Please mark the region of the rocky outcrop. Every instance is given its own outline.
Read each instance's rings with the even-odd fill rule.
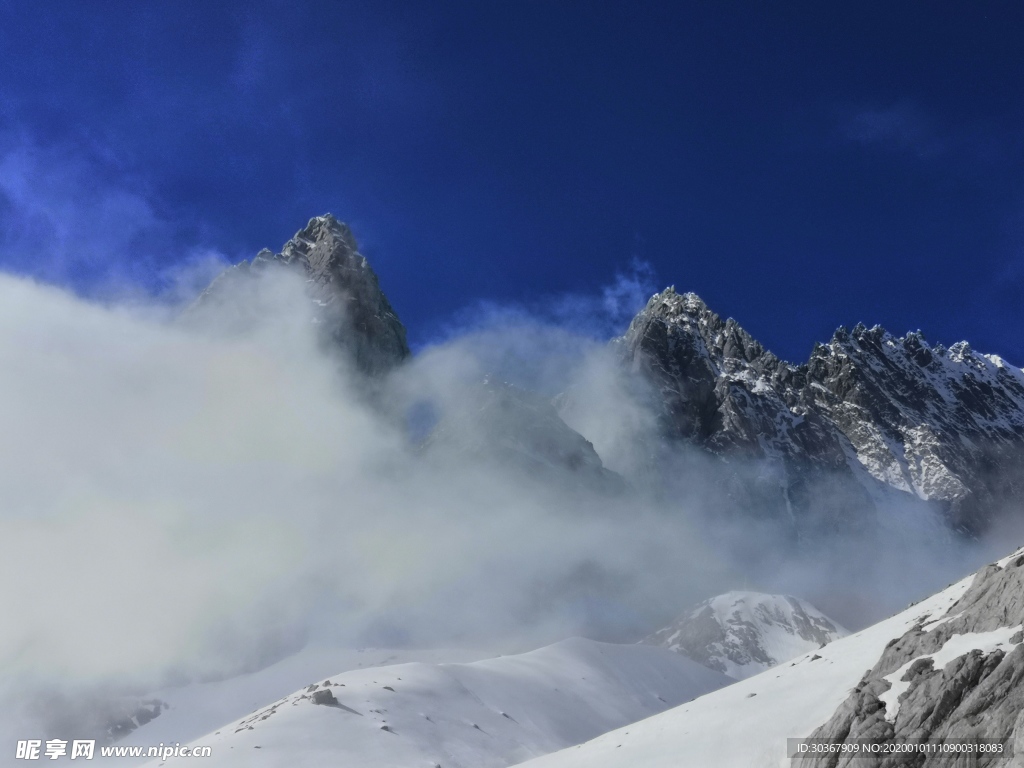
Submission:
[[[846,630],[805,601],[790,596],[734,591],[708,599],[674,622],[644,639],[643,643],[664,647],[687,656],[705,666],[738,679],[743,679],[811,650],[815,650],[846,634]]]
[[[1024,487],[1024,373],[996,357],[975,354],[966,343],[931,347],[918,332],[898,338],[879,327],[839,329],[828,344],[816,346],[807,364],[787,364],[765,349],[732,319],[723,320],[693,294],[679,294],[672,287],[652,297],[615,345],[626,364],[652,384],[663,435],[670,441],[696,446],[735,465],[749,458],[775,466],[777,482],[752,491],[750,482],[740,483],[747,495],[780,518],[805,516],[814,510],[835,525],[870,512],[879,496],[895,493],[933,503],[943,511],[952,527],[969,535],[981,531],[1001,505],[1016,501]]]
[[[258,276],[264,276],[276,269],[293,269],[305,280],[315,322],[325,343],[343,351],[363,373],[373,376],[387,372],[410,356],[405,329],[381,288],[376,274],[358,248],[350,228],[327,214],[314,218],[276,253],[266,249],[260,251],[252,261],[233,266],[217,277],[189,309],[194,314],[232,297],[232,292],[239,284]]]
[[[939,740],[964,741],[991,739],[1024,749],[1024,646],[1021,625],[1024,620],[1024,554],[988,567],[977,573],[970,588],[941,619],[918,625],[890,643],[876,663],[827,722],[810,736],[843,744],[857,738],[887,741]],[[948,756],[926,755],[902,756],[860,756],[855,759],[834,755],[799,761],[809,768],[927,766],[952,764]],[[1013,765],[1009,756],[984,755],[962,765],[996,766]]]

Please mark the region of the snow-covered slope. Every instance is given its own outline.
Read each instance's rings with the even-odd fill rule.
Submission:
[[[217,681],[188,684],[151,691],[141,698],[145,701],[158,702],[156,717],[136,727],[136,723],[126,724],[131,730],[118,741],[122,744],[165,744],[184,743],[211,731],[225,723],[242,717],[269,701],[274,701],[311,682],[339,672],[416,662],[433,664],[474,661],[492,656],[487,651],[455,649],[420,650],[364,649],[349,649],[324,646],[309,646],[263,669]]]
[[[209,766],[291,767],[333,765],[397,768],[440,765],[446,768],[483,768],[506,765],[571,745],[727,685],[730,679],[671,652],[652,647],[613,645],[573,638],[526,654],[462,664],[403,664],[334,675],[265,705],[205,736],[194,739],[193,744],[213,747],[213,756],[202,761]]]
[[[642,642],[667,648],[687,656],[710,668],[724,673],[736,679],[744,679],[806,652],[818,649],[848,632],[804,600],[789,596],[740,591],[732,591],[707,600],[668,626],[645,638]]]
[[[1024,687],[1024,647],[1020,630],[1024,614],[1024,549],[1020,551],[886,620],[784,664],[646,720],[603,735],[587,743],[523,763],[523,768],[670,768],[682,765],[712,768],[746,768],[789,767],[786,738],[819,737],[847,738],[844,725],[855,735],[873,735],[861,719],[893,717],[897,734],[902,722],[920,728],[925,708],[934,721],[918,734],[937,737],[970,725],[978,736],[1017,740],[1017,749],[1024,749],[1024,727],[1019,718]],[[946,668],[933,672],[928,662],[922,660],[907,681],[905,672],[925,657]],[[882,693],[881,707],[865,700],[865,696]],[[929,706],[907,711],[908,704],[918,701]],[[860,760],[850,765],[869,767],[871,763]],[[968,667],[977,674],[962,674]]]

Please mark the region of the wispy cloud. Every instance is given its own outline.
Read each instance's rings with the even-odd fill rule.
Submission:
[[[481,375],[490,374],[514,384],[553,395],[564,390],[577,369],[595,349],[602,348],[608,340],[623,333],[631,320],[656,290],[654,270],[647,262],[634,258],[607,283],[589,292],[566,292],[515,302],[479,301],[457,313],[436,331],[421,351],[426,352],[455,343],[470,351]]]
[[[656,276],[652,265],[637,257],[632,257],[623,268],[616,272],[609,282],[589,292],[570,292],[537,296],[528,300],[499,302],[487,300],[478,302],[456,314],[453,320],[436,334],[439,342],[454,337],[470,329],[537,323],[560,328],[583,337],[605,340],[623,332],[631,319],[657,289]]]
[[[45,145],[14,129],[0,136],[0,268],[92,294],[119,294],[140,290],[175,293],[182,280],[206,279],[214,268],[223,267],[225,256],[184,238],[185,227],[163,212],[144,183],[125,171],[116,154],[105,146],[62,143]]]

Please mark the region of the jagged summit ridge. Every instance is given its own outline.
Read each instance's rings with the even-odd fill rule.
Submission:
[[[325,340],[344,350],[352,357],[358,369],[370,375],[385,373],[410,356],[405,329],[380,286],[378,278],[368,261],[360,252],[350,228],[329,213],[313,218],[284,245],[278,254],[266,249],[261,250],[251,262],[244,262],[229,269],[216,278],[197,300],[196,305],[216,301],[231,283],[281,267],[300,271],[307,283],[307,292],[314,305],[315,319]]]
[[[861,464],[879,480],[923,498],[937,499],[950,503],[955,509],[996,504],[1015,488],[1005,486],[1020,461],[1020,445],[1024,432],[1024,379],[1020,371],[996,357],[975,354],[965,341],[948,347],[930,347],[918,332],[898,338],[879,327],[868,329],[858,325],[849,335],[840,331],[828,345],[816,349],[806,367],[808,380],[823,385],[814,390],[816,404],[827,411],[852,442]]]
[[[871,506],[870,495],[847,468],[847,456],[853,452],[842,434],[821,414],[793,394],[794,369],[769,352],[735,321],[722,319],[694,294],[680,294],[671,288],[653,296],[614,345],[628,369],[648,383],[665,445],[690,444],[726,461],[716,485],[727,488],[723,511],[734,510],[773,520],[797,533],[804,529],[833,529],[859,525],[863,509]]]
[[[839,328],[828,343],[816,345],[807,363],[796,365],[777,358],[734,320],[720,318],[699,296],[670,288],[653,296],[615,345],[625,365],[650,383],[663,443],[696,445],[735,469],[742,460],[757,464],[753,479],[738,471],[725,479],[729,506],[783,522],[794,531],[859,527],[889,494],[901,494],[940,506],[952,527],[970,534],[978,534],[1002,505],[1014,503],[1024,494],[1024,373],[997,357],[976,354],[965,341],[947,348],[929,345],[919,331],[897,338],[880,327]],[[329,214],[313,218],[275,253],[264,249],[255,258],[224,271],[197,300],[196,305],[211,303],[230,285],[276,268],[296,270],[304,278],[321,338],[350,355],[359,370],[372,376],[387,372],[410,356],[405,329],[348,227]],[[662,446],[654,440],[651,463],[656,465]]]
[[[900,492],[941,505],[954,528],[977,533],[1000,505],[1012,502],[1024,489],[1024,373],[995,356],[979,355],[966,343],[930,346],[919,331],[897,337],[880,327],[839,328],[828,343],[816,345],[807,363],[796,365],[778,359],[732,319],[722,320],[698,296],[669,289],[653,296],[616,344],[627,365],[653,383],[664,436],[697,445],[723,458],[750,457],[777,463],[783,476],[780,506],[796,516],[791,489],[808,486],[827,476],[847,487],[854,480],[872,497],[880,490]]]

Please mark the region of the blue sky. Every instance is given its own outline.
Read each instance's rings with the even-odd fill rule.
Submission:
[[[574,0],[404,3],[0,2],[0,267],[95,294],[126,283],[156,290],[181,269],[215,254],[236,261],[280,245],[312,215],[330,211],[351,224],[416,345],[424,344],[477,304],[566,306],[565,295],[597,296],[637,259],[649,265],[651,286],[695,291],[784,357],[800,361],[839,324],[880,323],[897,332],[920,328],[932,341],[970,340],[976,347],[1024,364],[1024,87],[1024,7],[1015,2],[937,3],[591,3]]]

